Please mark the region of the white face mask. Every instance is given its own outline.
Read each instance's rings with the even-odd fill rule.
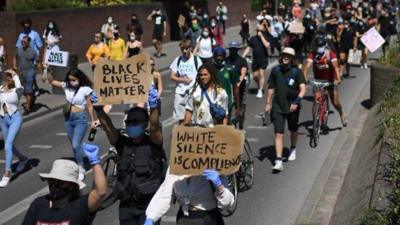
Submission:
[[[54,27],[53,23],[51,23],[47,26],[51,29],[55,28]]]
[[[210,32],[203,32],[203,34],[202,32],[203,36],[208,37],[209,33]]]
[[[211,24],[212,27],[215,27],[216,25],[215,21],[214,23],[213,21]]]
[[[109,25],[110,24],[114,21],[110,18],[108,20]]]
[[[132,36],[131,34],[130,39],[132,41],[136,40],[136,38],[133,34]]]

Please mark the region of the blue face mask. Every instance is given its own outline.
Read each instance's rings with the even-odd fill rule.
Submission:
[[[138,125],[134,126],[128,126],[126,127],[126,131],[129,137],[133,138],[137,138],[143,135],[145,131],[143,125]]]

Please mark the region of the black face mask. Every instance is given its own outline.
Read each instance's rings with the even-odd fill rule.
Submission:
[[[53,201],[62,199],[68,196],[69,194],[69,190],[68,188],[64,188],[56,186],[57,185],[51,185],[53,186],[49,186],[49,190],[48,199]]]
[[[281,70],[284,72],[286,72],[290,70],[291,66],[290,64],[283,64],[282,62],[281,66]]]
[[[229,57],[233,59],[237,58],[238,54],[238,51],[236,50],[230,50],[229,53]]]

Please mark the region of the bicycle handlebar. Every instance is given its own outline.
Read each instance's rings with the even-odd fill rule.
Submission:
[[[311,84],[320,88],[325,88],[331,86],[335,85],[333,84],[335,83],[325,81],[309,80],[309,84],[310,82]]]

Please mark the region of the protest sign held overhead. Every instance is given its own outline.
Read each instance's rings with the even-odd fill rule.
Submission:
[[[223,175],[227,175],[232,174],[238,170],[240,166],[245,135],[243,131],[238,130],[231,126],[217,126],[213,128],[207,128],[189,127],[174,125],[172,132],[170,166],[171,173],[177,175],[201,175],[205,169],[214,169]]]
[[[374,27],[373,27],[367,31],[367,32],[363,34],[361,38],[361,42],[367,47],[370,52],[374,52],[383,45],[385,41],[384,39]]]
[[[45,63],[52,66],[66,67],[67,66],[69,53],[65,51],[46,51],[45,56]]]
[[[186,19],[181,13],[178,18],[178,22],[177,20],[178,24],[179,25],[183,27],[185,25]]]
[[[140,54],[124,60],[118,61],[114,61],[102,59],[97,64],[94,73],[94,84],[96,93],[97,93],[100,104],[125,104],[132,103],[147,102],[148,96],[148,91],[153,78],[151,74],[150,57],[146,54]]]
[[[289,25],[288,29],[290,33],[304,34],[303,33],[305,32],[305,28],[302,23],[296,20],[293,20]]]

